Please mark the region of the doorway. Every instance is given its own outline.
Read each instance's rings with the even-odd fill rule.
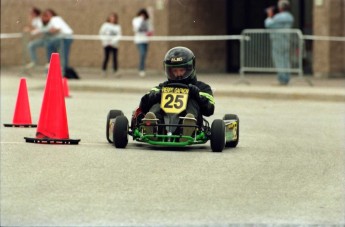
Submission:
[[[257,29],[264,28],[264,21],[266,17],[265,8],[276,5],[277,0],[244,0],[240,1],[236,0],[227,0],[226,3],[227,35],[238,35],[245,29]],[[306,0],[302,1],[296,0],[291,0],[291,12],[294,16],[295,21],[293,27],[301,29],[303,34],[312,34],[312,4],[313,0]],[[226,71],[232,73],[238,73],[240,66],[240,43],[237,41],[229,40],[227,43],[227,50]],[[311,61],[307,56],[311,56],[312,48],[310,43],[306,43],[305,51],[306,55],[304,61],[304,71],[308,73],[312,67],[311,66]]]

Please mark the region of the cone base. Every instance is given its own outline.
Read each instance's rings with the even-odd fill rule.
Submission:
[[[61,139],[43,138],[32,138],[24,137],[25,141],[29,143],[33,143],[50,144],[56,144],[71,145],[75,145],[79,144],[80,140],[81,139]]]
[[[29,128],[35,128],[38,126],[35,124],[3,124],[5,128],[6,127],[14,127]]]

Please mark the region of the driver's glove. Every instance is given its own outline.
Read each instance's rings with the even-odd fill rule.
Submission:
[[[191,98],[193,98],[198,101],[200,100],[200,93],[199,95],[200,89],[198,87],[192,84],[190,84],[188,85],[189,89],[189,93]]]

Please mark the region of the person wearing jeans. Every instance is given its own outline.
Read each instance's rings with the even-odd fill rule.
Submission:
[[[272,59],[276,68],[277,68],[279,85],[288,85],[290,78],[290,73],[285,71],[290,69],[290,33],[285,33],[273,31],[273,33],[269,35],[271,40],[272,46]],[[288,0],[279,0],[277,5],[278,7],[278,13],[274,15],[274,7],[271,7],[266,10],[267,14],[267,18],[265,20],[265,27],[269,29],[288,29],[292,27],[294,19],[291,13],[289,12],[290,4]]]
[[[148,48],[148,43],[139,43],[138,42],[137,47],[139,51],[139,58],[140,56],[139,65],[139,72],[145,72],[145,62],[147,54]],[[142,76],[141,74],[140,76]]]
[[[69,65],[69,60],[70,48],[73,41],[73,36],[72,38],[73,31],[67,23],[51,9],[48,9],[43,12],[44,16],[48,18],[49,21],[46,27],[40,31],[43,33],[49,34],[49,37],[46,42],[47,54],[47,58],[49,62],[51,54],[56,52],[60,52],[60,56],[62,64],[62,72],[64,76]]]
[[[148,49],[148,36],[152,35],[153,31],[152,25],[149,19],[149,17],[148,13],[146,9],[141,9],[137,14],[137,16],[132,20],[133,30],[135,34],[134,41],[137,46],[139,53],[139,76],[143,77],[146,75],[145,72],[145,65]]]
[[[65,75],[69,60],[70,48],[73,41],[72,37],[68,38],[69,37],[52,37],[54,38],[50,38],[47,43],[47,59],[51,59],[50,58],[53,52],[54,53],[60,52],[61,63],[63,75]]]
[[[37,51],[38,48],[45,47],[46,45],[46,40],[43,38],[40,38],[33,40],[28,43],[28,48],[29,54],[31,61],[30,63],[26,65],[26,68],[31,68],[37,65],[38,62]]]
[[[31,24],[27,26],[25,26],[24,31],[24,32],[28,32],[31,36],[35,38],[29,42],[27,46],[31,62],[24,67],[28,69],[33,67],[37,65],[38,62],[37,53],[36,53],[38,48],[45,47],[46,42],[46,38],[47,38],[45,34],[40,34],[40,29],[41,29],[49,22],[47,21],[46,21],[44,17],[41,17],[41,10],[35,7],[31,7],[29,16],[30,18]]]

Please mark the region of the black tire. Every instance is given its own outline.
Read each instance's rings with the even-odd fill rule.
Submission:
[[[222,152],[225,146],[225,124],[223,120],[217,119],[213,121],[211,127],[211,136],[210,140],[211,148],[213,152]]]
[[[113,135],[113,142],[115,147],[118,148],[125,148],[128,143],[128,130],[129,128],[128,123],[128,119],[124,116],[118,116],[115,121]]]
[[[240,124],[238,116],[235,114],[225,114],[223,118],[223,120],[236,120],[237,122],[237,128],[236,132],[237,134],[237,140],[233,141],[226,142],[225,147],[234,147],[232,148],[236,147],[239,141],[239,130]]]
[[[109,139],[109,125],[110,119],[111,119],[115,118],[119,116],[123,116],[124,115],[122,111],[120,110],[110,110],[107,116],[106,127],[106,137],[108,142],[111,143],[113,142]]]

